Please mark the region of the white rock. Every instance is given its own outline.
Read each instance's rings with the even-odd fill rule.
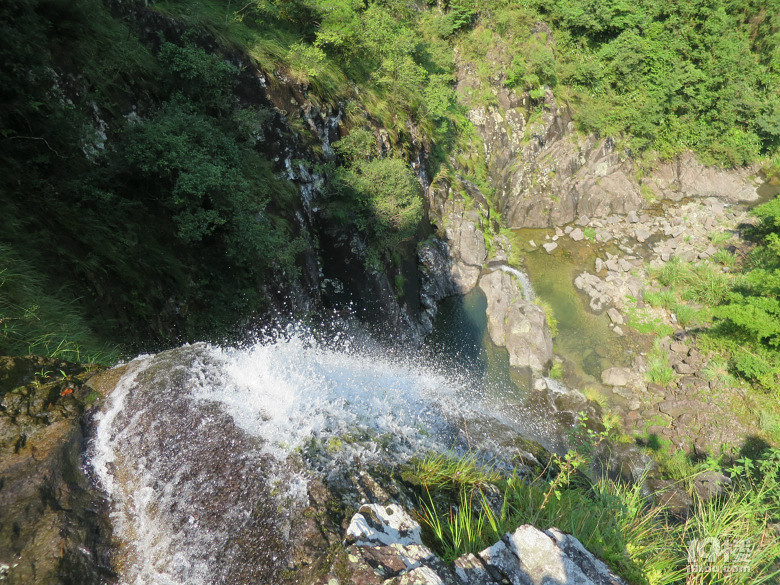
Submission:
[[[558,246],[559,245],[555,242],[550,242],[552,243],[547,243],[543,245],[543,247],[548,254],[553,252]]]
[[[541,583],[576,585],[589,585],[593,583],[572,560],[561,550],[550,536],[530,525],[524,525],[517,528],[516,532],[504,536],[510,549],[520,560],[526,573],[533,583]]]
[[[615,308],[610,308],[607,313],[613,324],[620,325],[624,324],[624,319],[621,313]]]
[[[629,382],[631,373],[628,368],[614,367],[603,370],[601,375],[602,383],[609,386],[626,386]]]
[[[650,230],[644,227],[640,227],[636,229],[635,234],[636,239],[641,243],[646,241],[647,239],[651,237],[652,233]]]
[[[396,543],[406,546],[417,545],[422,546],[420,525],[398,504],[383,505],[377,504],[362,505],[358,512],[353,517],[347,530],[346,535],[360,545],[391,545]]]

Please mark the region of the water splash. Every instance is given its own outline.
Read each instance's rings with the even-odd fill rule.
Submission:
[[[203,343],[133,360],[99,417],[90,463],[110,498],[112,523],[122,551],[117,563],[121,582],[129,585],[270,582],[285,569],[284,559],[296,511],[307,504],[307,483],[314,477],[336,473],[355,462],[398,463],[425,452],[457,450],[480,437],[484,446],[501,438],[509,442],[523,430],[525,414],[514,404],[502,411],[495,396],[465,376],[437,369],[430,357],[403,356],[342,335],[323,343],[301,327],[242,348],[218,348]]]
[[[304,447],[313,438],[336,438],[344,436],[394,437],[391,445],[399,454],[433,447],[448,435],[447,418],[461,414],[459,401],[467,391],[463,384],[427,368],[416,367],[407,360],[378,353],[367,347],[345,347],[334,349],[315,341],[308,335],[298,333],[271,343],[259,343],[247,349],[210,349],[209,358],[221,372],[216,384],[213,376],[200,374],[191,392],[194,398],[219,404],[245,432],[264,439],[263,451],[280,460]],[[362,451],[353,455],[368,456],[366,449],[377,448],[377,442],[355,444]],[[200,372],[210,371],[207,363],[200,363]]]

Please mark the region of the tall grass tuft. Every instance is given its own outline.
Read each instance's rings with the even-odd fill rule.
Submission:
[[[656,341],[653,350],[649,355],[647,364],[646,377],[649,382],[660,385],[665,387],[675,379],[675,373],[669,364],[666,352],[662,350],[657,339]]]
[[[435,456],[416,469],[435,479],[438,486],[462,485],[454,497],[425,482],[421,506],[421,519],[435,539],[435,546],[448,562],[467,552],[478,552],[521,524],[530,523],[541,529],[555,527],[578,538],[585,546],[630,582],[652,585],[671,585],[717,583],[740,585],[775,583],[780,575],[780,542],[771,526],[780,513],[780,450],[770,450],[759,460],[742,459],[730,468],[733,484],[719,497],[703,500],[693,488],[696,471],[691,463],[672,466],[685,475],[677,480],[678,485],[689,488],[694,504],[689,517],[682,519],[673,515],[665,504],[652,504],[643,490],[642,481],[629,485],[601,477],[588,490],[571,481],[585,459],[571,452],[565,457],[557,459],[560,471],[551,481],[545,472],[531,481],[512,475],[493,482],[503,495],[499,507],[486,484],[475,481],[465,484],[443,480],[447,469],[456,470],[464,477],[485,477],[472,455],[454,460],[450,457]],[[729,573],[737,559],[723,554],[713,558],[712,568],[721,572],[690,573],[688,568],[698,562],[701,542],[720,543],[724,551],[745,550],[745,572]]]
[[[77,362],[111,365],[120,359],[118,348],[102,343],[89,326],[74,300],[67,300],[63,291],[53,291],[42,275],[29,268],[8,246],[0,245],[0,354],[12,355],[35,354]]]

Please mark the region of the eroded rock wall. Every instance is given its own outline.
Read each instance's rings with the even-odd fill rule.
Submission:
[[[492,187],[496,189],[495,203],[507,226],[513,228],[536,228],[562,226],[584,216],[592,218],[641,210],[652,198],[676,201],[688,197],[717,197],[732,202],[757,200],[763,181],[758,166],[736,169],[722,169],[703,165],[692,153],[685,153],[669,161],[657,163],[653,169],[640,168],[629,149],[613,138],[577,132],[568,107],[555,99],[552,91],[548,90],[542,102],[534,105],[526,94],[521,96],[503,86],[502,80],[496,80],[489,89],[495,96],[494,104],[472,106],[467,114],[481,138]],[[463,93],[483,88],[472,66],[461,62],[458,68],[458,89]]]
[[[87,440],[87,413],[99,386],[92,374],[80,366],[57,360],[29,356],[20,358],[0,357],[0,582],[12,585],[53,585],[66,584],[99,585],[112,577],[109,559],[111,531],[101,498],[84,472],[84,451]]]

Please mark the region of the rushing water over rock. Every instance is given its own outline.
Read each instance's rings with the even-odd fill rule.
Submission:
[[[196,344],[133,361],[99,418],[91,464],[111,500],[113,525],[120,541],[120,582],[136,585],[149,584],[274,582],[286,567],[288,543],[296,530],[297,512],[308,503],[308,482],[355,464],[401,462],[429,451],[495,446],[529,431],[528,414],[515,403],[503,411],[474,381],[421,364],[422,359],[399,356],[338,337],[328,342],[317,341],[311,333],[298,330],[239,349]]]

